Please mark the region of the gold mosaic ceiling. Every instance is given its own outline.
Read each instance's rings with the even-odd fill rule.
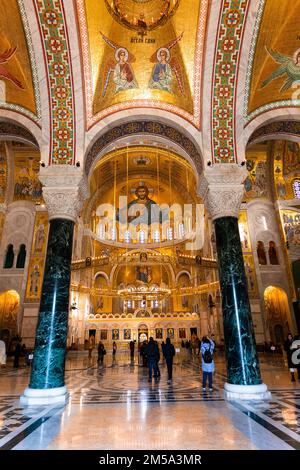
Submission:
[[[300,80],[300,53],[299,18],[299,1],[292,2],[289,0],[266,0],[257,40],[252,70],[248,108],[248,114],[252,113],[253,111],[270,103],[283,100],[299,99],[299,86],[296,82]]]
[[[36,109],[33,85],[30,59],[28,51],[26,39],[20,14],[17,0],[1,0],[0,5],[0,80],[5,85],[0,87],[1,91],[1,96],[0,100],[10,104],[19,106],[28,110],[36,115]]]
[[[188,163],[182,158],[169,151],[161,149],[154,149],[150,147],[140,146],[127,148],[111,152],[99,162],[95,170],[91,179],[91,191],[92,195],[98,188],[106,188],[107,195],[112,194],[114,183],[114,177],[117,176],[118,187],[117,192],[121,194],[125,192],[133,193],[138,181],[143,181],[149,185],[156,188],[154,196],[157,197],[158,193],[166,198],[170,198],[170,188],[179,194],[184,198],[196,194],[196,184],[192,169]]]
[[[201,3],[207,5],[207,1],[195,0],[104,0],[100,2],[93,0],[78,0],[76,5],[84,7],[78,9],[79,23],[83,53],[88,120],[89,125],[115,111],[136,106],[161,107],[176,112],[193,121],[195,100],[199,98],[199,86],[195,97],[194,86],[195,73],[201,74],[201,64],[195,69],[195,62],[202,53],[203,44],[199,44],[199,36],[203,42],[203,31],[199,32],[199,26]],[[197,101],[197,112],[200,107]]]

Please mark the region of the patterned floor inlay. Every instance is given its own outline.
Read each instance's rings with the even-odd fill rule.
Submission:
[[[6,386],[7,393],[0,394],[0,449],[18,448],[42,427],[44,436],[55,435],[60,432],[62,420],[66,413],[76,413],[85,410],[89,414],[89,408],[94,410],[93,415],[98,416],[101,424],[102,409],[111,409],[112,415],[121,409],[131,413],[131,407],[144,413],[147,408],[169,406],[170,418],[179,406],[199,406],[199,413],[209,414],[220,405],[220,420],[223,412],[225,417],[234,408],[236,413],[240,413],[249,423],[253,422],[266,433],[267,449],[269,445],[277,446],[279,441],[289,448],[300,449],[300,388],[293,386],[285,379],[282,388],[277,387],[272,390],[272,400],[268,402],[245,402],[238,404],[228,404],[223,398],[223,388],[226,377],[224,363],[220,357],[217,364],[217,372],[214,377],[213,391],[202,391],[201,372],[199,365],[199,358],[195,357],[190,360],[180,360],[175,364],[172,384],[167,383],[167,372],[164,364],[160,365],[161,378],[148,381],[147,369],[139,366],[137,361],[130,365],[127,358],[120,357],[114,362],[107,358],[105,367],[98,367],[96,358],[88,359],[83,356],[69,360],[66,375],[66,384],[70,393],[70,401],[67,407],[44,406],[25,408],[19,406],[19,396],[29,380],[29,369],[23,368],[16,370],[9,367],[1,370],[0,385]],[[285,367],[269,365],[269,370],[280,377],[285,373]],[[270,444],[270,436],[274,436],[274,443]],[[199,416],[200,422],[205,418]],[[263,369],[268,370],[264,363]],[[233,422],[233,428],[237,425]],[[51,441],[49,437],[47,444]],[[27,448],[25,443],[23,448]]]

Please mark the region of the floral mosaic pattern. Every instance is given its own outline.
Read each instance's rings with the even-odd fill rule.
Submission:
[[[237,80],[237,74],[240,51],[240,46],[242,39],[246,15],[249,2],[241,0],[223,0],[221,10],[221,15],[217,39],[213,72],[212,120],[212,147],[213,159],[215,163],[235,163],[237,160],[236,151],[234,122],[235,108],[235,92]]]
[[[41,28],[42,38],[44,42],[45,56],[48,67],[50,96],[51,102],[51,129],[50,164],[74,164],[75,132],[74,107],[73,84],[71,61],[63,5],[62,0],[37,0],[36,6]]]

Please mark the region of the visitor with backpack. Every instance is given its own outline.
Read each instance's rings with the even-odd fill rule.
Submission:
[[[214,342],[205,336],[202,340],[201,349],[202,362],[203,382],[203,391],[207,390],[206,389],[206,384],[208,378],[209,386],[209,391],[213,391],[213,384],[212,386],[214,367],[213,355],[214,347]]]

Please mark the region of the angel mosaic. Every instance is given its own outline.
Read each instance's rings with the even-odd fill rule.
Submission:
[[[17,87],[21,89],[24,89],[24,87],[20,81],[11,73],[7,70],[6,65],[14,56],[17,50],[17,49],[16,45],[15,47],[10,47],[0,54],[0,79],[4,78],[5,79],[9,80],[11,82]]]
[[[111,77],[113,75],[113,81],[115,85],[115,93],[126,90],[138,88],[138,84],[135,78],[131,63],[135,61],[135,56],[129,52],[126,48],[119,45],[114,42],[105,36],[104,34],[100,33],[103,39],[114,51],[114,58],[111,54],[108,58],[104,66],[104,74],[105,80],[102,95],[104,97],[107,91]]]
[[[151,62],[155,63],[152,71],[151,78],[149,82],[149,88],[161,90],[173,93],[172,87],[173,77],[173,73],[177,80],[178,86],[180,91],[183,96],[184,94],[184,87],[183,83],[181,66],[175,55],[171,55],[171,49],[183,38],[183,33],[172,41],[164,46],[159,48],[150,58]]]
[[[294,83],[300,79],[300,49],[297,49],[292,57],[282,54],[272,49],[268,49],[266,46],[266,50],[276,63],[281,65],[275,70],[271,73],[267,79],[262,82],[261,88],[265,87],[274,80],[279,77],[287,76],[285,81],[281,87],[279,92],[284,92],[291,88]]]

